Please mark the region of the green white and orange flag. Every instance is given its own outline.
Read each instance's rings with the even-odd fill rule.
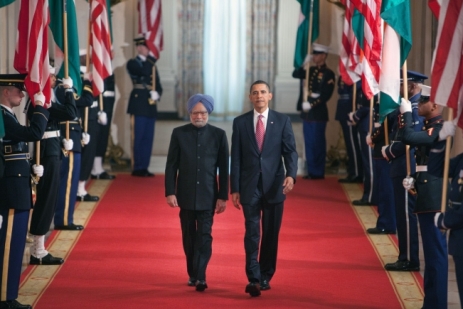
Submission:
[[[68,66],[69,70],[68,74],[72,79],[78,95],[80,96],[82,89],[82,82],[80,74],[80,64],[79,47],[77,21],[75,4],[74,0],[49,0],[50,20],[49,26],[52,33],[55,45],[55,67],[58,77],[63,78],[64,77],[64,35],[67,35],[68,49]],[[66,3],[67,25],[67,34],[64,33],[63,17],[64,7],[64,3]]]
[[[319,0],[296,0],[300,3],[301,9],[297,33],[296,41],[296,45],[294,57],[294,67],[298,68],[302,66],[306,57],[308,53],[308,43],[309,23],[313,24],[312,25],[312,31],[311,44],[318,38],[319,34]],[[312,7],[312,20],[309,22],[311,9]]]
[[[412,41],[410,4],[409,0],[382,0],[381,17],[385,21],[384,34],[384,39],[382,54],[382,62],[380,80],[380,121],[382,121],[388,114],[396,109],[400,104],[400,70],[407,58],[412,46]]]

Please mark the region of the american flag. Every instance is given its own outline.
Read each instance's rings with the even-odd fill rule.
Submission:
[[[442,0],[439,10],[438,27],[436,41],[436,48],[433,55],[433,62],[431,72],[431,101],[441,105],[450,107],[458,111],[458,126],[463,127],[462,111],[463,99],[463,59],[462,55],[463,51],[463,0]]]
[[[23,74],[28,74],[25,80],[26,89],[33,104],[33,95],[41,91],[46,99],[45,104],[50,104],[51,98],[51,90],[49,64],[48,37],[47,29],[49,22],[48,0],[21,0],[18,25],[18,34],[14,62],[14,66],[17,71]]]
[[[139,18],[139,33],[143,34],[145,38],[148,47],[150,51],[156,59],[159,59],[160,53],[163,49],[163,32],[161,14],[162,16],[161,0],[139,0],[138,4]]]
[[[340,53],[339,69],[343,80],[346,84],[351,85],[360,79],[360,75],[355,72],[355,68],[357,64],[355,58],[354,54],[353,49],[358,48],[357,40],[354,34],[352,29],[351,22],[352,17],[354,8],[350,0],[346,0],[342,1],[345,6],[345,16],[343,28],[342,43]]]
[[[98,95],[104,91],[104,79],[112,74],[111,57],[111,40],[107,9],[106,4],[106,0],[91,0],[90,4],[91,6],[91,36],[90,43],[92,47],[93,78],[92,85],[94,97]]]

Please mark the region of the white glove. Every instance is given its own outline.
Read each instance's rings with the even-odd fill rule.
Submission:
[[[349,120],[354,126],[356,123],[354,119],[354,112],[349,112],[348,115]]]
[[[387,155],[386,154],[386,150],[388,146],[384,145],[386,146],[382,146],[381,151],[384,158],[388,160],[389,159]]]
[[[403,98],[402,97],[400,107],[400,111],[402,114],[407,112],[411,112],[412,110],[411,104],[410,101],[406,100]]]
[[[93,77],[91,73],[84,73],[83,76],[84,80],[87,80],[91,82],[93,79]]]
[[[34,164],[32,167],[33,171],[34,174],[39,177],[42,177],[44,172],[44,168],[43,165],[38,165]]]
[[[442,215],[443,217],[443,213],[439,212],[437,212],[434,217],[434,223],[436,227],[440,229],[441,228],[443,227],[446,228],[443,222],[442,221],[442,226],[439,226],[439,219]]]
[[[307,54],[304,60],[303,65],[304,67],[310,63],[312,59],[312,55],[311,54]]]
[[[382,126],[381,125],[379,122],[374,122],[374,128],[378,128]]]
[[[318,93],[312,93],[311,92],[310,97],[316,99],[320,97],[320,94]]]
[[[442,128],[439,132],[439,141],[445,140],[448,136],[454,136],[455,134],[456,127],[453,121],[445,121]]]
[[[41,92],[37,92],[39,93],[34,94],[34,102],[36,105],[43,106],[45,103],[46,98],[45,97],[43,93]],[[42,104],[37,104],[37,102],[38,101]]]
[[[403,183],[402,183],[404,188],[407,190],[413,189],[414,187],[414,179],[412,177],[408,176],[407,177],[403,179]]]
[[[3,219],[3,218],[0,214],[0,228],[1,230]]]
[[[309,102],[305,101],[306,102],[302,102],[302,110],[305,112],[309,112],[312,106],[311,106]]]
[[[82,134],[82,141],[84,145],[85,145],[89,144],[90,140],[90,135],[88,133],[84,132]]]
[[[368,145],[371,147],[373,147],[373,144],[370,134],[367,134],[366,139],[367,146]]]
[[[107,114],[103,111],[99,111],[98,114],[98,123],[102,125],[106,125],[108,121],[107,118]]]
[[[65,150],[68,151],[72,150],[73,148],[73,140],[71,139],[63,139],[62,142]]]
[[[153,101],[155,101],[159,100],[160,97],[158,92],[156,91],[150,91],[150,96]]]
[[[72,78],[68,77],[69,78],[63,78],[62,81],[64,86],[68,86],[64,88],[72,88],[73,86],[73,82]]]

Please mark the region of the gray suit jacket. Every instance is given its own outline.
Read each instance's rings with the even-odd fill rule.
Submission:
[[[285,177],[290,176],[296,180],[298,156],[296,150],[295,141],[291,123],[289,117],[285,115],[269,109],[269,111],[262,152],[260,154],[254,132],[253,115],[253,110],[234,119],[233,128],[231,154],[231,193],[240,193],[240,203],[245,204],[250,202],[257,186],[260,175],[262,173],[263,192],[265,200],[269,203],[278,203],[284,201],[285,197],[282,185]]]

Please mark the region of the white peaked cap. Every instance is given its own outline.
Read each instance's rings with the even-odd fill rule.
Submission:
[[[313,52],[316,53],[328,53],[329,49],[329,47],[321,44],[315,43],[313,43],[312,48],[313,48]]]
[[[431,91],[431,87],[426,85],[421,85],[421,96],[424,97],[430,97]]]

